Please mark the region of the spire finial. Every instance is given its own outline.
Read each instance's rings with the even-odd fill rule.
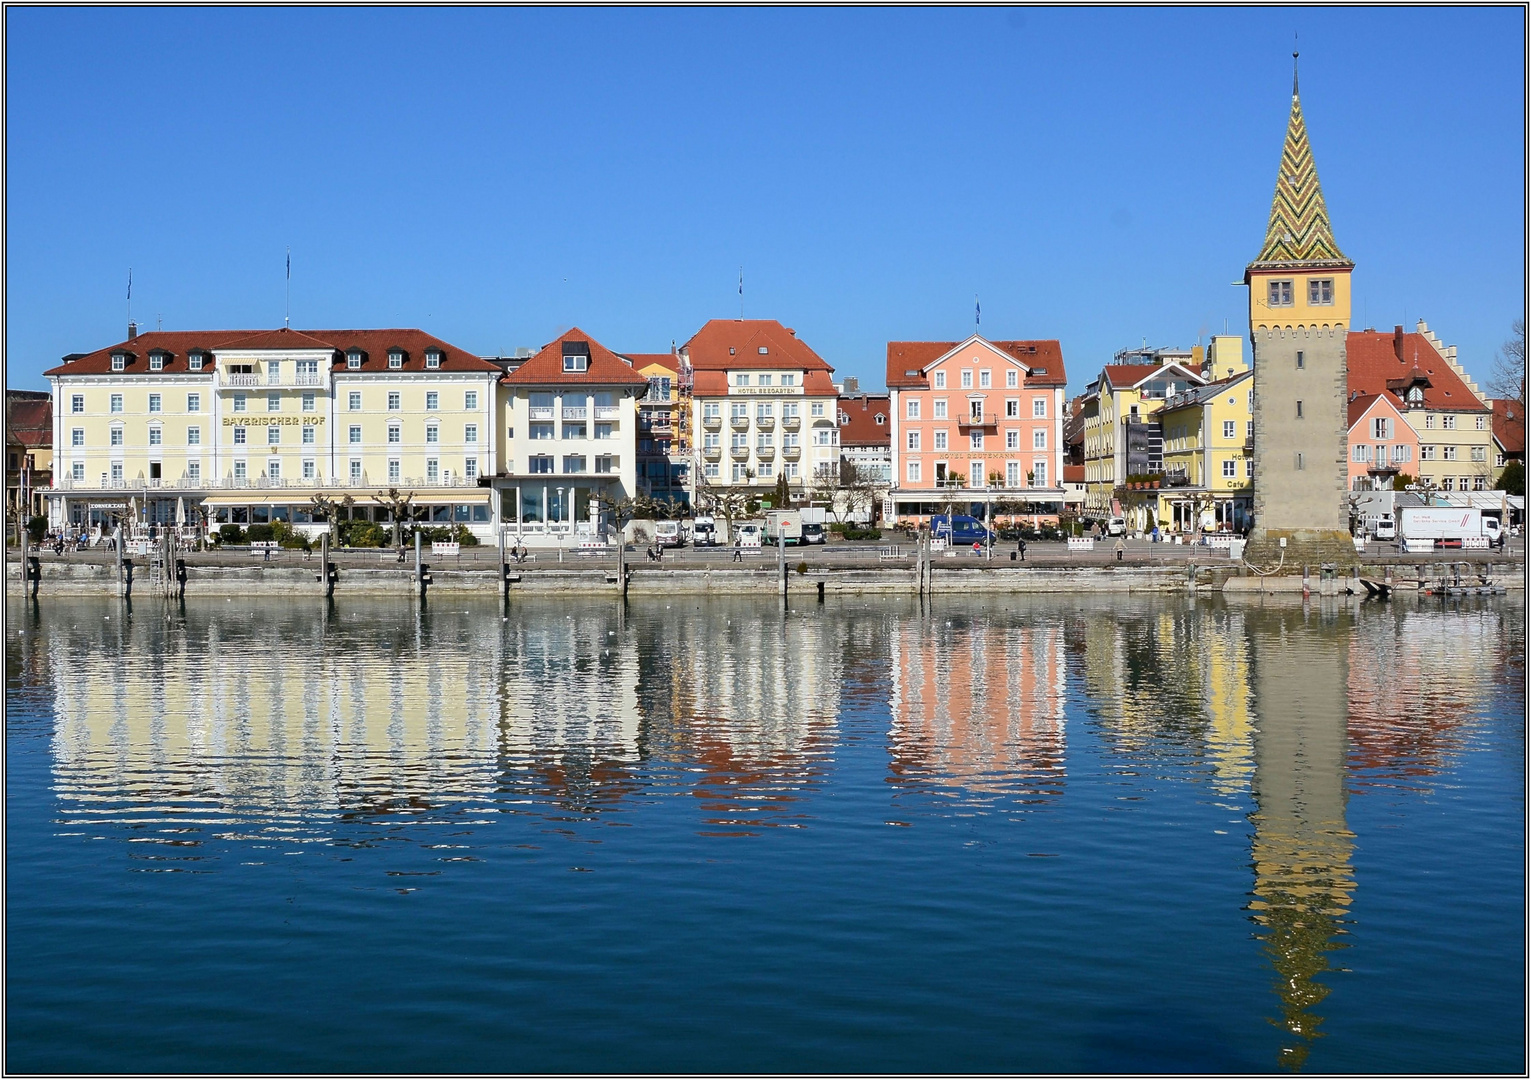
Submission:
[[[1297,36],[1294,31],[1294,51],[1292,55],[1294,62],[1293,93],[1294,100],[1298,97],[1298,61],[1299,53],[1296,47]]]

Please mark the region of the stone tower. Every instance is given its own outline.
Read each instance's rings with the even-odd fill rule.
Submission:
[[[1289,120],[1264,245],[1246,269],[1254,376],[1254,527],[1244,559],[1261,570],[1279,565],[1291,572],[1325,563],[1354,564],[1357,555],[1348,534],[1347,477],[1346,334],[1350,326],[1352,262],[1339,249],[1333,235],[1301,109],[1294,52],[1294,82]]]

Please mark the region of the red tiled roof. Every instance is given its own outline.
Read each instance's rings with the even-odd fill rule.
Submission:
[[[1421,369],[1430,382],[1423,388],[1425,408],[1485,410],[1486,406],[1469,388],[1466,383],[1421,333],[1403,333],[1399,326],[1393,332],[1375,331],[1349,332],[1346,337],[1346,358],[1349,390],[1369,394],[1387,393],[1399,382],[1406,388],[1415,368]]]
[[[1351,398],[1347,405],[1347,428],[1353,428],[1362,417],[1371,404],[1377,400],[1378,395],[1361,395]]]
[[[6,435],[7,442],[33,448],[44,448],[52,446],[52,403],[50,398],[35,399],[11,399],[7,400]]]
[[[921,373],[926,366],[957,347],[961,342],[890,341],[887,345],[887,362],[886,381],[890,388],[917,388],[927,384]],[[1040,368],[1045,374],[1028,374],[1025,381],[1028,386],[1063,386],[1067,382],[1060,341],[1051,339],[992,341],[987,342],[1015,359],[1030,371]]]
[[[635,370],[654,365],[659,365],[676,375],[679,371],[679,359],[674,353],[637,353],[630,352],[617,354],[630,362]]]
[[[1063,478],[1065,483],[1070,484],[1085,484],[1085,465],[1065,465],[1063,468]]]
[[[147,331],[132,339],[94,352],[48,370],[45,375],[111,374],[111,353],[130,353],[124,371],[128,374],[149,374],[148,355],[156,349],[165,353],[164,373],[188,373],[187,356],[191,350],[213,351],[230,348],[258,350],[305,349],[329,349],[336,352],[331,365],[338,370],[345,370],[345,350],[358,347],[366,353],[361,372],[388,371],[387,356],[389,348],[402,348],[406,353],[402,371],[426,371],[424,353],[432,345],[442,351],[440,371],[499,371],[497,367],[466,350],[451,345],[423,331],[411,328],[300,331],[283,328],[275,330]],[[210,367],[205,365],[201,374],[212,375]]]
[[[624,359],[603,346],[578,327],[573,327],[554,341],[544,346],[532,357],[500,380],[505,385],[541,384],[573,385],[578,384],[647,386],[647,379],[641,375]],[[563,369],[563,344],[566,340],[583,342],[588,346],[589,364],[585,372],[568,372]]]
[[[1520,402],[1513,399],[1494,399],[1492,403],[1493,409],[1493,434],[1507,456],[1523,456],[1525,445],[1525,415]]]
[[[694,371],[692,385],[693,396],[704,397],[719,397],[728,395],[727,373],[719,371]]]
[[[1105,365],[1102,370],[1113,387],[1118,388],[1130,387],[1150,376],[1161,369],[1165,365],[1141,364],[1125,364],[1121,365]]]
[[[740,369],[791,369],[830,372],[834,369],[791,331],[776,320],[710,320],[682,346],[694,370],[722,371]],[[762,355],[761,348],[768,350]]]
[[[841,397],[838,404],[839,411],[848,419],[841,425],[841,445],[866,446],[887,446],[891,444],[890,424],[891,408],[891,396],[858,395],[854,397]]]

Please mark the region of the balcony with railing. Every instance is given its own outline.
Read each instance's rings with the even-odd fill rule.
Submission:
[[[768,444],[761,444],[756,446],[756,456],[761,459],[769,459],[774,458],[776,449],[774,445]]]
[[[957,422],[959,429],[987,428],[997,428],[999,420],[997,413],[983,413],[977,414],[969,413],[959,415]]]
[[[721,454],[721,447],[717,445],[705,446],[702,451],[704,458],[711,460],[716,460],[720,458]]]
[[[717,430],[721,428],[722,422],[722,418],[720,414],[714,414],[710,415],[705,415],[702,419],[703,427],[709,430]]]
[[[529,419],[533,421],[546,420],[553,420],[555,417],[555,409],[550,406],[533,406],[529,408]]]
[[[787,430],[799,430],[801,421],[797,415],[790,415],[782,417],[782,427]]]
[[[748,415],[740,414],[731,417],[731,425],[734,429],[739,430],[747,429],[749,426],[749,419]]]
[[[618,406],[610,405],[599,405],[594,407],[594,419],[599,421],[612,420],[618,420],[620,417]]]
[[[730,447],[731,456],[737,458],[748,458],[750,451],[748,444],[735,444]]]
[[[796,460],[800,458],[801,454],[801,446],[793,444],[782,447],[782,454],[785,459]]]
[[[587,408],[583,406],[566,406],[562,406],[561,415],[563,420],[568,421],[584,421],[587,417]]]
[[[775,424],[775,418],[771,415],[756,415],[756,427],[763,430],[770,430],[774,428]]]

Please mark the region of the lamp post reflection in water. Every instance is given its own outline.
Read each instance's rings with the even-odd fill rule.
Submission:
[[[1354,844],[1345,820],[1347,660],[1345,651],[1334,646],[1333,619],[1350,620],[1349,612],[1305,606],[1256,610],[1246,614],[1258,715],[1254,740],[1253,897],[1248,906],[1253,920],[1263,928],[1263,945],[1278,976],[1274,987],[1280,999],[1281,1017],[1271,1021],[1285,1030],[1280,1065],[1293,1071],[1303,1066],[1323,1019],[1314,1010],[1330,991],[1318,978],[1331,968],[1328,953],[1343,946],[1335,939],[1345,932],[1346,914],[1355,885],[1351,856]]]

